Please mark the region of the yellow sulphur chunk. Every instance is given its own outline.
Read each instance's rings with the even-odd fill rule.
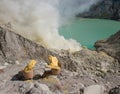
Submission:
[[[53,56],[49,55],[51,56],[48,57],[51,63],[50,64],[50,65],[46,66],[52,69],[60,69],[60,68],[58,64],[59,63],[57,58]]]
[[[34,67],[36,63],[36,61],[35,60],[31,60],[29,64],[28,62],[28,65],[24,68],[24,72],[28,72],[32,70]]]

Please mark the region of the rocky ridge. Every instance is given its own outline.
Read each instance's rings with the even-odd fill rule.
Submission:
[[[106,39],[100,40],[99,40],[95,43],[95,47],[97,51],[102,51],[113,57],[119,61],[120,64],[120,31],[117,32],[117,33],[113,35]]]
[[[8,62],[11,63],[18,60],[19,61],[21,61],[27,59],[34,59],[32,58],[41,59],[39,58],[45,59],[46,55],[51,54],[53,54],[48,50],[43,47],[43,46],[36,44],[36,43],[24,38],[21,36],[13,32],[11,29],[4,26],[2,27],[0,27],[0,63],[1,61],[0,65],[4,63],[4,62]],[[41,56],[43,57],[40,57]]]
[[[83,91],[88,89],[86,88],[91,85],[97,85],[95,84],[101,85],[96,87],[104,87],[104,94],[108,94],[108,93],[112,87],[113,88],[118,85],[120,85],[120,66],[118,61],[104,52],[98,52],[83,48],[83,49],[77,52],[73,53],[68,52],[63,50],[59,51],[55,51],[47,49],[39,44],[38,44],[23,37],[15,33],[9,28],[1,26],[0,29],[0,92],[3,94],[67,94],[88,94],[87,91]],[[59,91],[56,87],[50,84],[43,83],[41,79],[34,79],[33,82],[26,82],[15,78],[19,71],[23,69],[27,62],[31,59],[35,59],[37,60],[37,64],[35,67],[35,75],[44,73],[44,70],[42,70],[44,64],[49,63],[48,60],[48,56],[50,55],[54,55],[58,58],[61,63],[62,67],[62,71],[58,77],[63,85],[63,91]]]
[[[91,18],[96,18],[109,19],[116,20],[120,20],[120,0],[100,0],[102,1],[92,6],[88,12],[87,12],[82,13],[76,16],[80,17]]]

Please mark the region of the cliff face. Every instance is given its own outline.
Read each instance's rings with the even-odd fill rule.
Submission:
[[[51,52],[43,47],[43,46],[36,44],[36,43],[24,38],[25,37],[19,36],[21,35],[16,34],[9,29],[5,27],[1,27],[0,25],[0,65],[6,62],[11,62],[11,63],[17,60],[20,61],[22,61],[28,59],[40,59],[42,57],[44,60],[46,56],[47,55],[51,54]]]
[[[83,17],[98,18],[103,18],[107,19],[120,20],[120,0],[103,0],[103,1],[98,3],[98,4],[92,6],[89,11],[78,15],[79,17]]]
[[[97,41],[95,44],[95,47],[97,51],[102,51],[115,58],[119,60],[120,63],[120,31],[118,31],[118,32],[107,39]]]

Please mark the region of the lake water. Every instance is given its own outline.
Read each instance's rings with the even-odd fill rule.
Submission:
[[[98,40],[104,39],[109,37],[111,35],[115,33],[119,30],[120,30],[120,22],[118,21],[107,20],[99,19],[92,19],[80,18],[78,19],[79,18],[75,19],[67,24],[61,27],[60,27],[59,31],[60,31],[59,33],[64,36],[64,37],[68,39],[71,38],[72,38],[78,41],[82,46],[86,46],[88,48],[92,49],[95,47],[93,47],[95,42]]]

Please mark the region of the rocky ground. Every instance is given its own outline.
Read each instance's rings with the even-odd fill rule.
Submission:
[[[36,44],[36,43],[24,38],[21,36],[17,34],[13,33],[11,29],[3,26],[1,26],[0,29],[0,94],[120,94],[120,65],[119,58],[115,58],[120,56],[120,55],[116,53],[119,52],[120,46],[120,40],[118,40],[120,37],[119,32],[106,40],[105,45],[108,45],[106,42],[110,41],[116,41],[114,42],[109,44],[116,45],[118,46],[112,46],[110,45],[112,51],[111,51],[109,55],[109,49],[108,51],[104,50],[100,50],[100,47],[105,48],[110,47],[108,46],[103,46],[104,43],[102,41],[102,47],[99,43],[99,47],[97,41],[96,45],[97,51],[90,50],[86,48],[84,48],[81,50],[77,52],[71,53],[67,51],[62,50],[60,51],[56,51],[47,49],[39,44]],[[57,88],[55,84],[51,83],[44,83],[43,79],[38,78],[34,78],[33,81],[24,81],[20,78],[19,77],[18,72],[22,70],[31,59],[36,59],[37,61],[37,65],[36,65],[34,70],[35,76],[43,74],[45,67],[43,66],[49,63],[48,58],[49,55],[53,55],[57,57],[59,60],[62,66],[62,68],[61,72],[58,76],[61,82],[63,87],[62,91]],[[114,36],[118,36],[119,37],[114,37]],[[115,50],[118,49],[117,51]],[[95,93],[92,92],[97,92]]]
[[[115,58],[119,60],[120,63],[120,31],[118,31],[118,32],[107,39],[100,40],[95,43],[96,50],[98,51],[102,51]],[[113,49],[114,49],[114,50],[113,51]]]

